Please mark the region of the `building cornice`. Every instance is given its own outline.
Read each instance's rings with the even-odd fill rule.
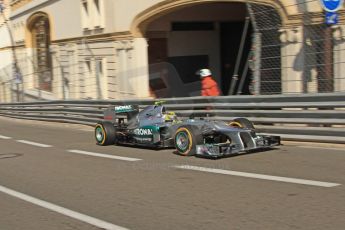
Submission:
[[[24,48],[25,46],[22,44],[13,46],[0,47],[0,51],[6,51],[10,50],[12,53],[14,49],[20,48]]]
[[[10,4],[12,12],[13,11],[14,11],[26,5],[31,2],[33,1],[31,0],[12,0]]]
[[[13,49],[13,47],[11,46],[7,46],[5,47],[0,47],[0,51],[8,51],[8,50],[12,51]]]
[[[132,34],[128,31],[123,31],[125,32],[120,32],[103,34],[93,35],[76,37],[64,39],[53,40],[52,39],[51,44],[57,44],[73,42],[77,41],[78,42],[82,41],[93,42],[98,42],[103,41],[101,42],[108,41],[114,41],[129,40],[134,38]]]
[[[36,11],[42,7],[52,4],[59,0],[38,0],[34,1],[30,0],[16,0],[19,1],[23,1],[26,3],[18,7],[12,6],[12,2],[11,5],[11,19],[14,19],[21,16],[31,12],[35,12]]]
[[[289,23],[288,23],[283,27],[300,26],[304,24],[304,25],[308,25],[325,24],[325,17],[324,12],[307,12],[307,13],[291,15],[289,18]],[[338,11],[339,17],[339,21],[341,21],[341,22],[345,21],[345,10],[343,9]],[[341,24],[340,22],[338,23]]]

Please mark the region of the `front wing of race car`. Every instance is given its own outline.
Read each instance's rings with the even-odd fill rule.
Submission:
[[[235,155],[248,152],[253,151],[269,148],[280,145],[280,136],[260,135],[256,135],[249,131],[241,131],[237,132],[233,132],[226,134],[233,140],[229,143],[217,143],[196,145],[196,155],[204,157],[217,158],[228,156]]]

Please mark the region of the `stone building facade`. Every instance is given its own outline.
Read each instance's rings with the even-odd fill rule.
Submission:
[[[343,74],[345,70],[345,12],[343,7],[339,12],[339,23],[334,26],[325,26],[323,9],[318,1],[276,0],[173,0],[72,0],[8,0],[4,3],[8,23],[0,22],[0,60],[1,102],[15,101],[15,94],[17,98],[62,99],[114,99],[160,97],[200,96],[199,79],[193,74],[198,68],[207,67],[211,69],[224,95],[235,94],[287,94],[333,92],[345,91],[345,80]],[[16,70],[12,67],[15,61],[21,77],[17,82],[13,81]],[[248,60],[251,52],[255,53],[253,60]],[[246,23],[248,27],[244,34]]]

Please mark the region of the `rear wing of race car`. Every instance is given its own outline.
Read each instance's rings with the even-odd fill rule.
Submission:
[[[114,123],[116,122],[116,119],[120,119],[120,118],[129,120],[135,116],[139,113],[139,106],[137,105],[125,105],[121,106],[111,106],[107,109],[104,112],[104,120],[111,121]]]
[[[139,112],[139,108],[138,105],[125,105],[121,106],[115,106],[114,110],[116,114],[126,113]]]

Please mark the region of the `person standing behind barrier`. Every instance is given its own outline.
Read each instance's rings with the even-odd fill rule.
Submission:
[[[202,69],[198,71],[197,70],[197,75],[199,75],[201,80],[201,96],[218,96],[220,95],[220,91],[217,82],[213,79],[211,71],[208,69]]]

